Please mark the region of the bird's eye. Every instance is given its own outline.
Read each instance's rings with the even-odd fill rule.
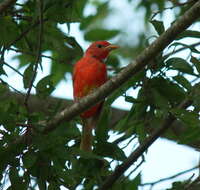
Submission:
[[[95,45],[99,48],[102,48],[104,46],[100,44]]]

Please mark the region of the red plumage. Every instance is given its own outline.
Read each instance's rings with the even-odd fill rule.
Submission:
[[[105,41],[97,41],[90,45],[85,54],[76,64],[74,68],[73,75],[73,89],[74,99],[77,100],[91,93],[106,82],[107,80],[107,73],[106,66],[104,62],[104,60],[108,55],[110,51],[117,48],[119,46],[111,45],[109,42]],[[96,125],[94,121],[96,117],[95,116],[99,113],[102,103],[98,103],[81,114],[81,118],[85,119],[85,125],[89,125],[91,126],[89,127],[85,126],[83,127],[83,131],[87,129],[90,129],[87,134],[91,133],[91,137],[92,135],[92,128],[94,128],[95,127],[90,125]],[[82,149],[88,151],[92,150],[91,149],[91,143],[90,141],[89,145],[83,145]],[[84,137],[83,136],[82,141],[84,141]]]

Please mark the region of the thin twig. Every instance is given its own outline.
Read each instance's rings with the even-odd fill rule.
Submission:
[[[4,61],[3,64],[11,69],[21,76],[23,77],[23,74],[18,71],[18,70],[11,66],[7,63]]]
[[[23,93],[13,87],[2,79],[0,77],[0,82],[6,85],[14,91],[19,94],[24,95]]]
[[[183,3],[178,2],[174,4],[176,5],[173,6],[164,8],[164,9],[156,11],[155,13],[154,11],[151,17],[151,21],[157,14],[163,13],[163,11],[176,8],[176,7],[180,6],[184,6],[195,2],[197,0],[189,0]]]
[[[124,149],[128,146],[129,146],[130,143],[135,139],[136,139],[136,135],[134,135],[134,136],[130,138],[130,139],[125,146],[124,146],[120,149]]]
[[[121,180],[123,180],[128,178],[141,166],[145,160],[144,161],[144,156],[143,156],[141,161],[140,161],[138,165],[136,165],[136,167],[126,176],[123,177],[125,178]]]
[[[188,48],[184,46],[180,48],[169,53],[165,55],[164,55],[163,59],[165,59],[172,55],[184,50]],[[190,45],[191,47],[195,47],[199,45],[200,45],[200,42],[196,42],[196,43]]]
[[[28,100],[30,96],[31,89],[32,89],[35,78],[36,78],[38,66],[40,61],[41,61],[41,43],[42,39],[43,25],[43,5],[42,0],[38,0],[39,8],[39,26],[38,41],[37,54],[36,58],[35,65],[32,78],[30,82],[29,86],[25,99],[24,103],[27,108],[28,111]]]
[[[14,71],[22,77],[23,77],[23,74],[21,73],[15,68],[9,65],[9,64],[4,61],[3,64],[8,67]],[[37,88],[35,87],[37,86],[33,85],[34,88]],[[13,88],[13,87],[12,86],[12,88]],[[16,89],[15,90],[16,92]]]
[[[141,184],[140,186],[149,186],[147,185],[154,186],[156,184],[160,183],[164,181],[171,180],[175,178],[190,172],[200,167],[198,166],[200,165],[196,166],[187,170],[185,170],[174,175],[164,178],[158,180],[153,182],[149,182]]]
[[[9,48],[7,49],[13,51],[26,54],[34,56],[36,56],[36,54],[32,52],[24,50],[12,48]],[[42,54],[41,53],[41,57],[47,58],[55,61],[60,62],[60,60],[58,59],[53,58],[53,57]]]

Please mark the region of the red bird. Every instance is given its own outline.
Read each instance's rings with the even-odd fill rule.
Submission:
[[[89,94],[96,90],[99,87],[104,84],[107,80],[107,70],[104,61],[108,56],[111,50],[118,48],[119,46],[113,45],[106,41],[99,41],[92,43],[86,51],[84,56],[75,64],[73,72],[73,92],[75,101],[76,101]],[[80,149],[86,151],[92,151],[92,129],[95,128],[97,121],[103,102],[101,102],[90,108],[81,114],[81,117],[83,121],[83,126],[81,142]]]

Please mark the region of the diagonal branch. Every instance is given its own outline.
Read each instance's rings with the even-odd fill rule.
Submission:
[[[119,73],[108,81],[95,92],[82,99],[78,102],[73,104],[70,108],[65,109],[54,117],[53,119],[46,123],[46,127],[44,130],[45,133],[55,129],[58,125],[60,123],[65,120],[65,121],[69,121],[82,112],[86,110],[93,105],[105,98],[129,79],[144,68],[148,63],[152,59],[160,52],[164,50],[172,41],[176,39],[176,36],[182,32],[192,24],[196,19],[200,17],[199,13],[200,11],[200,0],[199,0],[181,17],[165,32],[155,41],[138,56],[135,61],[132,62]]]
[[[107,178],[103,184],[98,190],[106,190],[110,188],[119,178],[135,161],[137,161],[138,158],[143,155],[143,154],[153,143],[156,140],[169,128],[176,119],[173,115],[169,113],[168,117],[165,119],[161,127],[154,131],[152,135],[147,138],[135,151],[131,153],[131,154],[122,164],[117,167],[113,173],[109,176]],[[185,100],[177,107],[181,109],[185,109],[188,107],[192,104],[192,101],[190,100]]]
[[[17,0],[4,0],[0,5],[0,14],[2,14],[5,10],[6,12],[6,9],[13,5]]]

